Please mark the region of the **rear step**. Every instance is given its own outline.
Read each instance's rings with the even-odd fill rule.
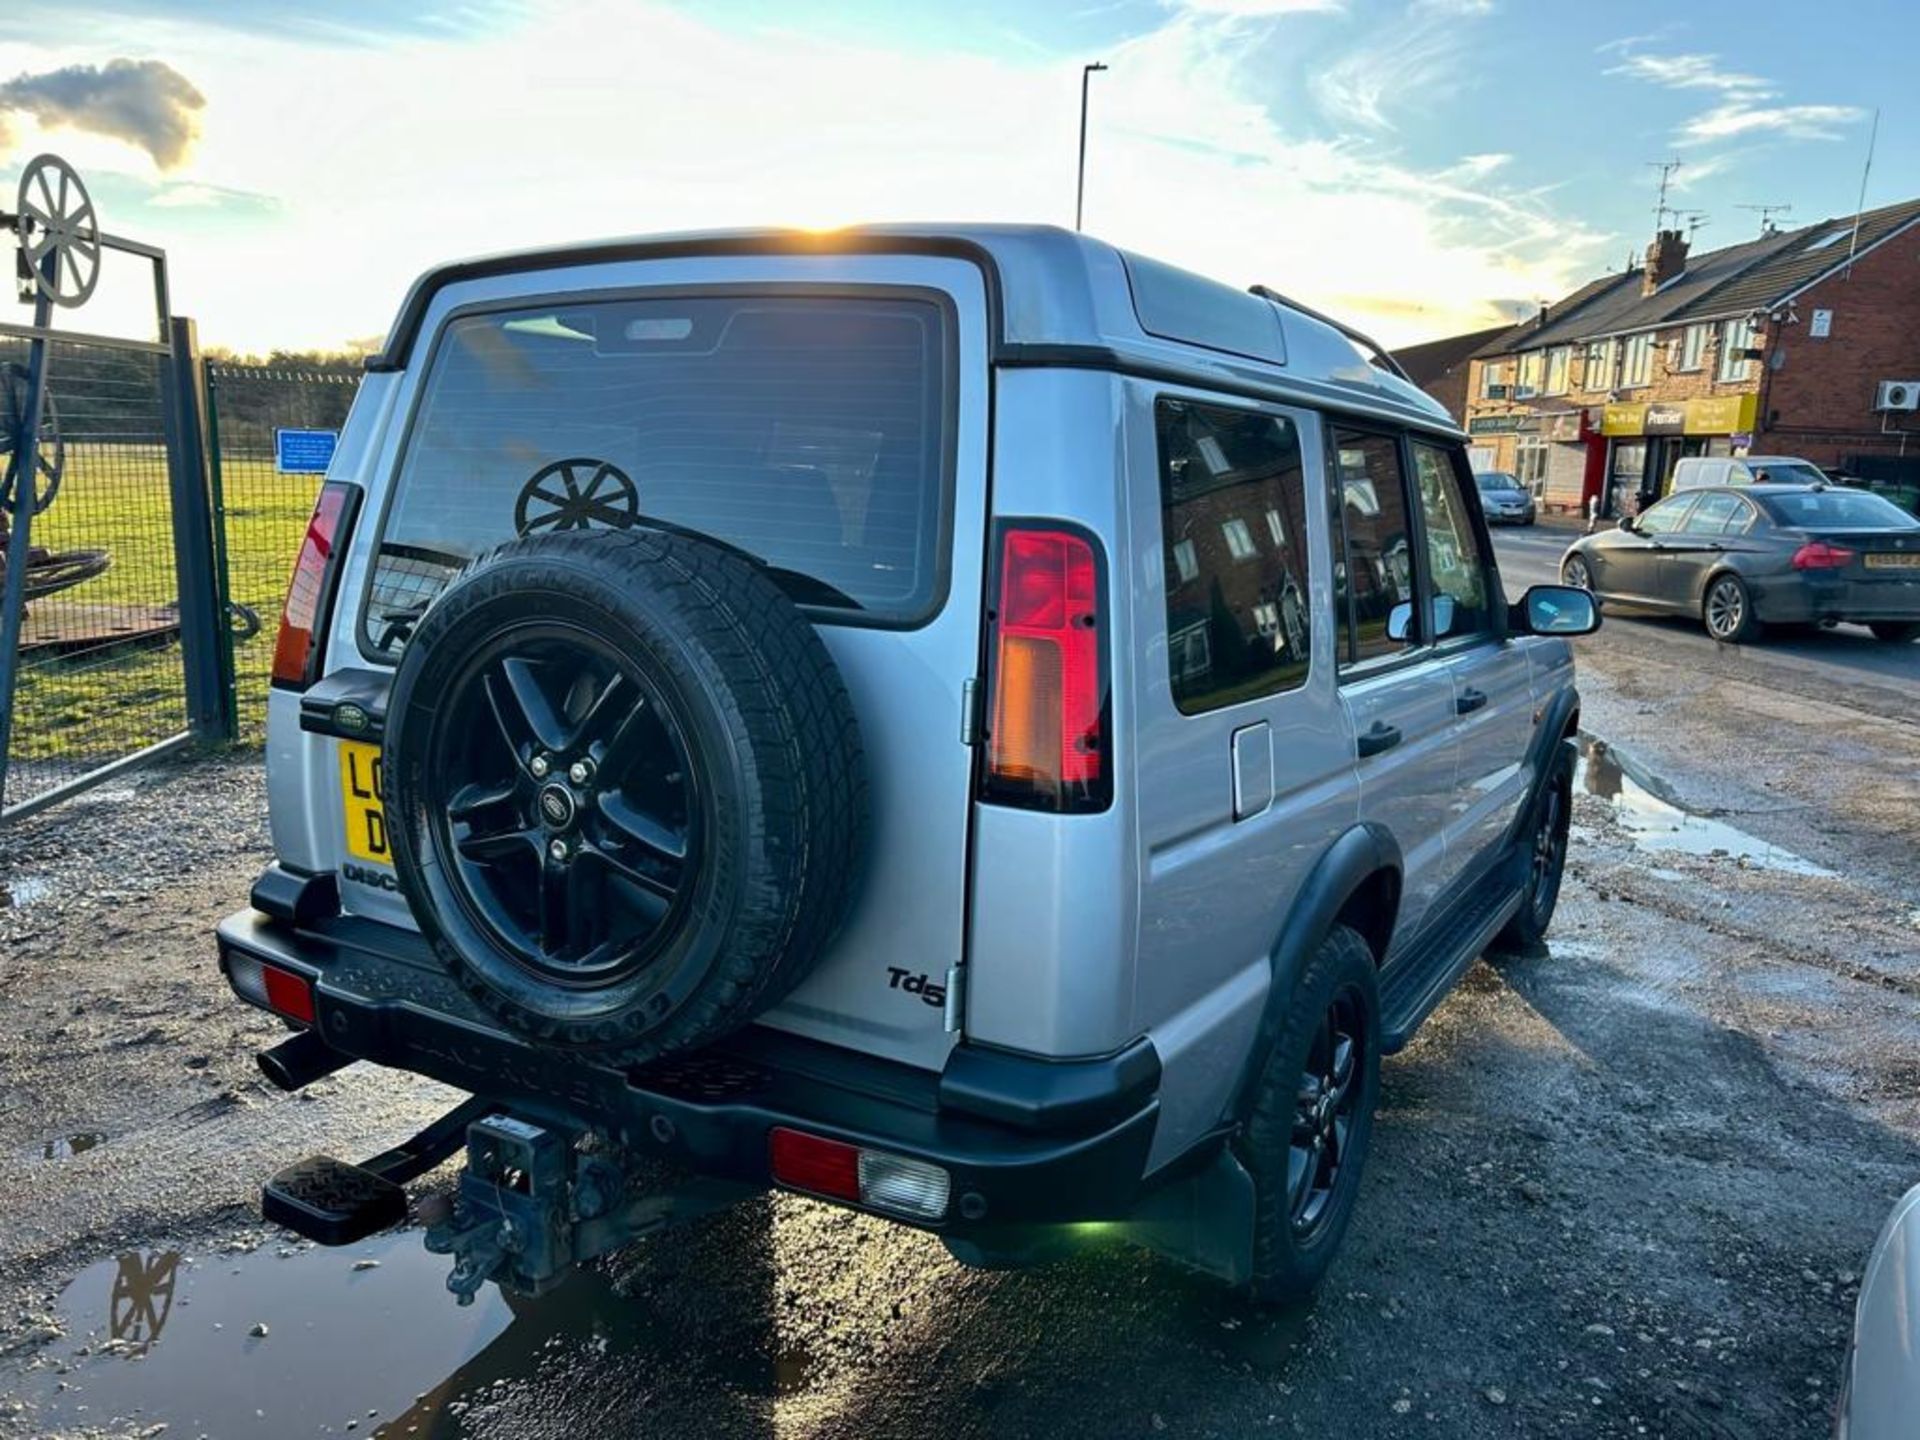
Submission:
[[[262,1217],[325,1246],[347,1245],[403,1222],[407,1215],[405,1184],[441,1164],[465,1143],[468,1126],[498,1109],[492,1102],[476,1097],[445,1113],[406,1142],[357,1165],[324,1155],[310,1156],[276,1173],[262,1189]]]

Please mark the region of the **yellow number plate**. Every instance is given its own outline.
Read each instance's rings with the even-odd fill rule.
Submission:
[[[383,807],[383,783],[381,749],[376,745],[344,741],[340,747],[339,760],[347,849],[357,858],[384,865],[391,864]]]
[[[1870,568],[1920,569],[1920,553],[1891,553],[1881,552],[1867,554],[1864,558],[1865,565]]]

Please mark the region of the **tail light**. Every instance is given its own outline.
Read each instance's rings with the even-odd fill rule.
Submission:
[[[231,985],[241,998],[259,1007],[271,1010],[289,1019],[308,1025],[315,1024],[315,1009],[311,981],[303,976],[267,963],[241,950],[228,948],[225,953],[227,971]]]
[[[1814,541],[1800,547],[1791,558],[1791,566],[1797,570],[1812,570],[1841,568],[1849,564],[1854,558],[1856,552],[1821,541]]]
[[[293,570],[277,640],[271,675],[273,685],[302,690],[318,679],[317,671],[324,649],[324,628],[339,570],[339,559],[344,553],[360,493],[356,487],[339,482],[324,483],[317,498]]]
[[[945,1218],[952,1182],[946,1170],[930,1163],[869,1149],[778,1126],[769,1134],[770,1170],[775,1180],[792,1188],[915,1219],[933,1221]]]
[[[1094,540],[1076,530],[1015,525],[1002,529],[991,634],[985,798],[1015,805],[1058,812],[1100,810],[1110,802],[1112,785],[1101,567]]]

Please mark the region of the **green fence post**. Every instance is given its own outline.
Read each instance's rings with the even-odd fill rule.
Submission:
[[[224,684],[225,725],[228,736],[236,739],[240,736],[236,662],[232,624],[231,583],[222,456],[219,432],[217,368],[210,362],[202,361],[207,405],[207,440],[216,596],[218,608],[220,665]]]

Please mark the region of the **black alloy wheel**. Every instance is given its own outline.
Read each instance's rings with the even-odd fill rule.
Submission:
[[[1295,1237],[1309,1243],[1327,1220],[1341,1180],[1361,1091],[1358,1081],[1365,1037],[1361,996],[1350,986],[1338,993],[1322,1015],[1308,1050],[1307,1062],[1297,1088],[1295,1117],[1288,1157],[1288,1207]]]
[[[462,882],[455,888],[477,923],[519,964],[549,982],[578,988],[615,984],[643,966],[678,923],[700,860],[702,793],[698,765],[682,719],[638,659],[575,625],[518,626],[477,649],[452,678],[429,744],[427,807],[444,855],[454,858]]]

